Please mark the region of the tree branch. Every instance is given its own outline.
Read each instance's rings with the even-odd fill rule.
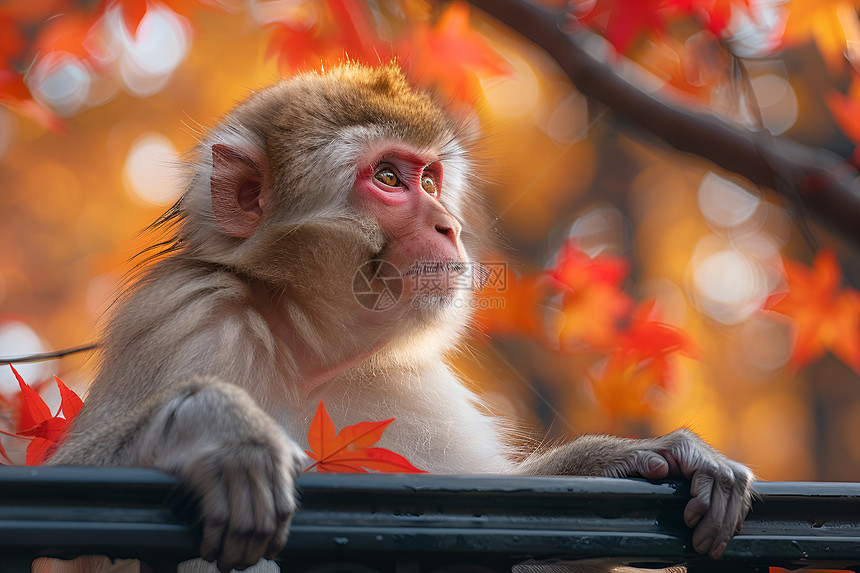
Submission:
[[[842,158],[821,149],[813,149],[786,139],[733,126],[710,114],[689,109],[679,102],[670,102],[643,91],[622,77],[610,66],[591,56],[582,46],[588,32],[567,33],[562,30],[564,13],[556,13],[523,0],[468,0],[474,5],[513,29],[547,52],[558,64],[581,93],[606,105],[618,116],[656,136],[678,150],[708,159],[721,167],[744,177],[757,186],[768,187],[795,203],[801,203],[821,223],[860,247],[860,187],[854,179],[855,175]],[[800,227],[804,231],[803,208],[797,209]]]

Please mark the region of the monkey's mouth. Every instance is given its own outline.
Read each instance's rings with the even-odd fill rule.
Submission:
[[[448,273],[463,273],[469,271],[472,264],[460,261],[429,261],[425,262],[418,262],[414,264],[404,273],[404,277],[424,275],[438,275]]]
[[[442,293],[460,290],[480,291],[485,285],[490,275],[490,271],[482,263],[457,261],[427,261],[413,264],[403,275],[404,281],[411,282],[412,292],[424,292],[431,291]]]

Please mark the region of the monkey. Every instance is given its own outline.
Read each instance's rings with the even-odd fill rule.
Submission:
[[[459,345],[470,325],[473,291],[419,279],[444,274],[476,279],[482,236],[475,205],[480,200],[478,166],[471,150],[477,138],[471,122],[450,116],[431,94],[412,88],[397,63],[373,67],[347,62],[331,69],[301,73],[252,94],[200,140],[187,163],[187,186],[181,198],[154,225],[171,236],[116,302],[101,336],[97,371],[80,415],[49,463],[153,467],[175,475],[197,496],[202,527],[199,555],[222,572],[265,564],[283,548],[296,507],[295,478],[308,464],[304,451],[309,424],[321,399],[337,425],[396,417],[379,442],[428,472],[663,478],[676,475],[691,480],[691,499],[683,513],[696,551],[719,558],[751,507],[753,474],[684,428],[658,438],[638,439],[589,435],[518,458],[510,448],[504,425],[486,411],[441,357]],[[386,294],[399,276],[399,298],[386,305],[366,305],[356,293],[356,276],[370,298]]]

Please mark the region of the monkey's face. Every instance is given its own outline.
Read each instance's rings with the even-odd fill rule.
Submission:
[[[402,142],[392,142],[374,146],[374,150],[361,158],[358,165],[356,180],[352,191],[357,208],[371,215],[377,222],[386,240],[379,258],[395,267],[402,279],[404,302],[415,308],[437,308],[445,303],[451,303],[461,292],[465,276],[469,270],[469,258],[461,239],[462,225],[446,208],[445,164],[436,154],[414,148]]]

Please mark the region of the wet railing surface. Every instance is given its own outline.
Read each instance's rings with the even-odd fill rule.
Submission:
[[[722,559],[714,560],[695,554],[690,545],[690,533],[681,518],[688,495],[686,482],[653,482],[629,479],[357,474],[305,474],[298,481],[303,506],[292,522],[289,542],[278,558],[284,571],[444,572],[455,571],[507,571],[523,561],[602,559],[644,567],[686,564],[689,571],[768,571],[769,566],[860,570],[860,483],[757,482],[759,496],[740,533],[730,543]],[[142,559],[156,571],[174,571],[177,562],[195,557],[196,537],[192,505],[174,477],[154,470],[121,468],[44,467],[0,467],[0,572],[27,571],[35,556],[72,557],[83,553]]]

